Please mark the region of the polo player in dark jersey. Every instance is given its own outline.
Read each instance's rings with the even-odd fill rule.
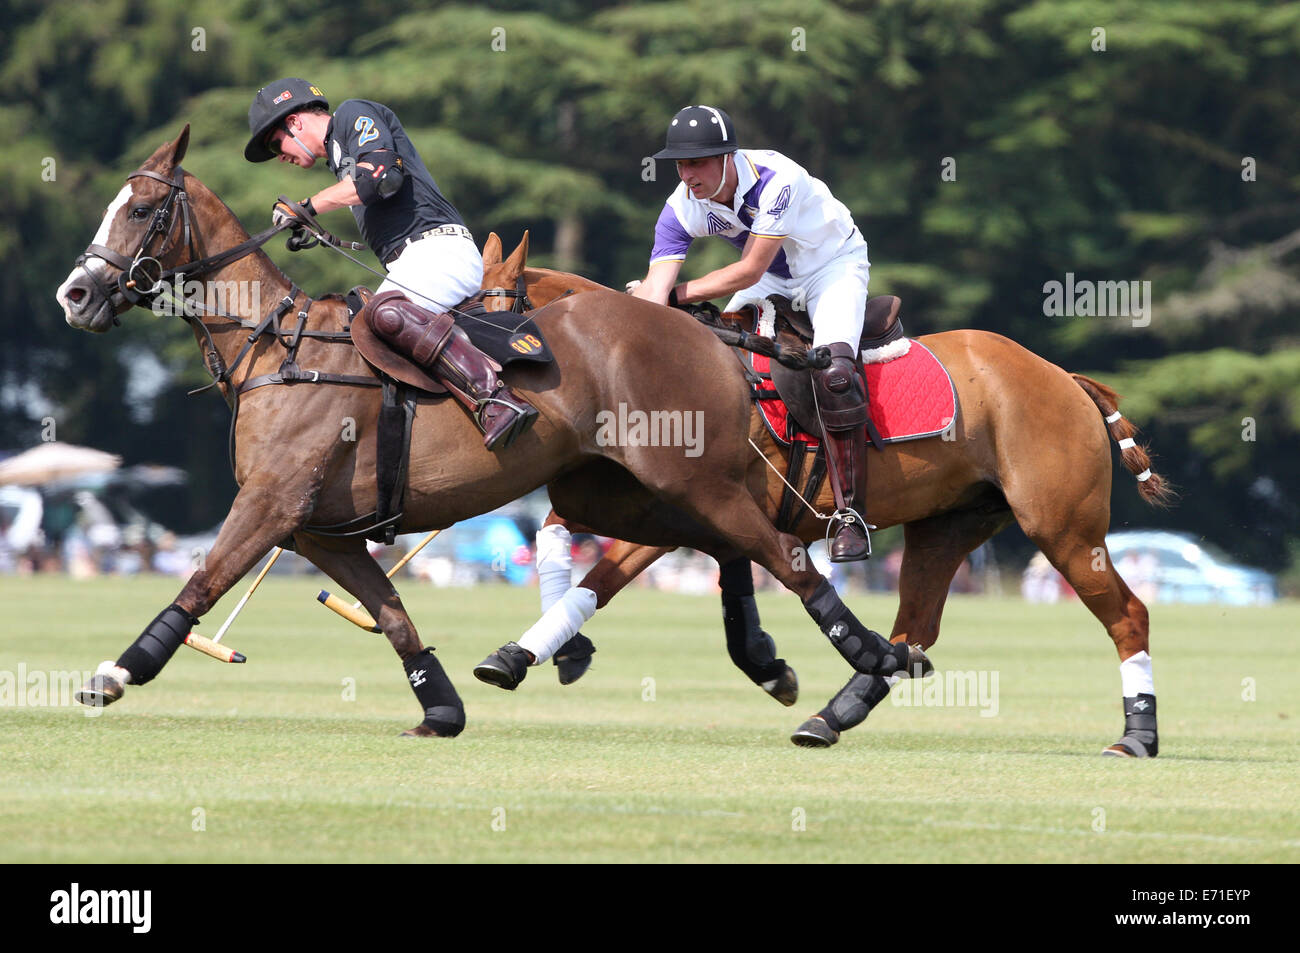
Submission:
[[[258,90],[249,111],[250,137],[243,154],[251,163],[275,158],[308,169],[323,157],[339,181],[299,203],[310,216],[351,206],[363,239],[389,271],[366,312],[376,334],[405,356],[431,372],[469,410],[490,449],[505,448],[532,425],[538,412],[501,381],[490,359],[476,348],[447,312],[480,289],[484,270],[481,256],[459,213],[442,194],[395,114],[380,103],[358,99],[345,100],[332,116],[321,89],[301,79],[284,77]],[[296,220],[296,211],[277,201],[272,214],[275,225]]]

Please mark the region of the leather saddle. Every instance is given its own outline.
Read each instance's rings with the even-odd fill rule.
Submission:
[[[351,318],[352,343],[370,365],[395,380],[434,394],[447,394],[446,387],[417,363],[396,351],[370,328],[368,316],[361,313],[368,307],[373,294],[367,287],[356,286],[346,296]],[[519,315],[510,315],[511,322],[516,328],[492,328],[483,320],[465,328],[473,342],[485,355],[495,372],[500,373],[507,360],[551,360],[550,351],[533,321],[522,322]],[[485,313],[477,303],[476,295],[457,305],[455,311],[466,312],[471,316],[484,317]],[[514,347],[516,352],[506,350],[507,358],[501,356],[503,348],[518,337],[531,343]],[[479,334],[485,332],[498,332],[494,339],[485,342]]]
[[[899,317],[902,299],[892,295],[880,295],[868,298],[864,310],[864,323],[858,351],[879,347],[905,336]],[[809,346],[814,337],[809,312],[794,309],[793,302],[787,297],[775,295],[768,297],[776,311],[779,331],[781,320]]]
[[[358,286],[345,295],[351,315],[350,330],[354,346],[366,361],[382,373],[403,383],[434,394],[448,394],[447,388],[413,362],[391,349],[389,345],[377,336],[371,328],[367,318],[363,313],[374,294],[370,289]],[[354,295],[359,307],[354,308]]]
[[[813,394],[812,378],[810,372],[791,369],[773,360],[770,365],[771,378],[779,396],[786,405],[793,420],[806,432],[819,438],[823,436]],[[863,350],[876,349],[906,336],[900,320],[901,299],[890,294],[868,298],[865,308],[863,330],[858,349],[859,356]],[[790,299],[782,296],[772,296],[768,298],[776,309],[778,338],[783,334],[798,337],[805,346],[812,344],[812,328],[808,311],[795,310]],[[874,428],[869,422],[868,431],[874,445],[879,449],[884,446]]]

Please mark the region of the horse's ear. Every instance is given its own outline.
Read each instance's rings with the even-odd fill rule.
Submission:
[[[526,229],[518,246],[508,259],[507,264],[513,272],[522,273],[525,267],[527,258],[529,242],[529,233]]]
[[[188,146],[190,130],[190,126],[187,122],[183,128],[180,134],[172,145],[172,157],[171,164],[173,168],[181,163],[186,153]]]
[[[491,232],[485,243],[482,254],[483,264],[489,266],[500,263],[502,259],[502,246],[500,238],[495,232]]]

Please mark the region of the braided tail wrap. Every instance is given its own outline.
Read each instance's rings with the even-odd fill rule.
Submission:
[[[1126,467],[1138,480],[1138,490],[1143,499],[1150,505],[1164,507],[1171,505],[1177,497],[1176,491],[1163,477],[1152,470],[1148,445],[1138,445],[1135,439],[1139,429],[1120,414],[1118,408],[1121,397],[1113,389],[1097,381],[1080,374],[1070,374],[1076,383],[1087,393],[1104,417],[1109,433],[1121,451],[1121,458]]]

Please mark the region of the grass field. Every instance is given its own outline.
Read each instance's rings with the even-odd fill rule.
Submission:
[[[951,599],[934,659],[938,669],[998,673],[997,716],[981,716],[979,707],[900,707],[887,701],[831,750],[791,746],[789,733],[843,684],[850,672],[791,597],[760,596],[764,624],[801,677],[801,702],[784,709],[741,676],[725,656],[717,598],[627,592],[585,629],[599,647],[592,670],[576,686],[560,687],[548,663],[511,695],[476,681],[469,672],[490,650],[520,633],[536,617],[536,589],[435,590],[406,583],[406,603],[465,699],[470,724],[457,740],[408,740],[396,735],[419,721],[417,704],[385,639],[354,628],[314,602],[316,579],[269,578],[225,639],[250,657],[246,666],[224,665],[183,647],[162,676],[93,718],[77,707],[0,707],[0,862],[555,862],[1300,862],[1300,664],[1300,605],[1255,609],[1153,607],[1153,653],[1161,722],[1161,757],[1146,763],[1098,756],[1123,731],[1117,659],[1104,631],[1080,605],[1032,606],[1013,600]],[[123,650],[178,588],[174,580],[3,579],[0,672],[88,670]],[[863,622],[888,631],[894,600],[861,596],[848,599]],[[212,636],[246,583],[208,615],[201,630]]]

